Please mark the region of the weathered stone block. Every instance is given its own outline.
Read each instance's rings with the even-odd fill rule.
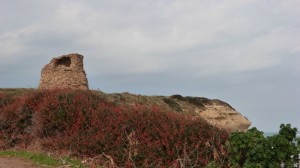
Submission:
[[[39,89],[63,89],[61,88],[77,89],[88,90],[88,82],[83,66],[83,56],[79,54],[71,54],[67,55],[61,55],[63,56],[53,58],[50,63],[44,66],[41,73],[41,77],[39,85]]]

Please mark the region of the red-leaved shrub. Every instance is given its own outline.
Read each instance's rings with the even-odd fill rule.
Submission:
[[[17,146],[26,146],[38,140],[45,151],[68,151],[73,155],[81,157],[94,157],[94,163],[105,165],[108,161],[115,166],[130,167],[189,167],[196,166],[203,167],[213,160],[217,163],[221,163],[226,161],[226,153],[224,145],[228,138],[227,131],[217,129],[198,117],[172,112],[168,112],[156,106],[134,104],[130,106],[122,105],[116,105],[106,101],[90,91],[52,90],[45,91],[35,91],[11,98],[7,98],[7,95],[0,95],[0,147],[3,149],[11,148]]]

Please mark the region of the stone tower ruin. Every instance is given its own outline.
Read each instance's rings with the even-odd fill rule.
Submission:
[[[41,72],[41,77],[39,85],[39,89],[49,89],[64,88],[75,89],[88,90],[88,82],[83,66],[83,56],[79,54],[71,54],[67,55],[61,55],[63,56],[53,58],[49,64],[45,65]]]

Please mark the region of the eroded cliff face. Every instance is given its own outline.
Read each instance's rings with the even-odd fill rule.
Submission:
[[[77,89],[88,90],[88,82],[83,66],[83,56],[79,54],[70,54],[68,55],[63,55],[59,57],[56,57],[51,60],[49,64],[45,65],[41,73],[41,77],[39,85],[39,89],[62,89],[60,88]]]
[[[220,100],[214,99],[209,99],[201,97],[183,97],[179,95],[167,96],[148,96],[136,95],[128,93],[123,93],[107,94],[97,91],[102,97],[111,102],[118,104],[132,106],[139,104],[151,106],[155,105],[168,110],[177,112],[182,113],[191,114],[204,119],[209,123],[219,128],[228,130],[229,132],[238,131],[247,131],[251,124],[249,120],[236,110],[227,103]]]
[[[211,104],[213,105],[205,105],[205,109],[201,111],[198,112],[198,114],[211,124],[216,126],[220,128],[224,128],[230,131],[230,132],[235,131],[247,131],[251,123],[248,119],[235,110],[227,107],[227,106],[215,104]]]
[[[209,99],[201,97],[183,97],[179,95],[173,95],[175,96],[167,97],[163,98],[164,102],[168,104],[174,110],[181,108],[183,112],[190,113],[198,114],[198,115],[209,123],[217,127],[228,130],[229,132],[238,131],[247,131],[251,124],[251,123],[247,118],[242,115],[231,106],[227,103],[220,100],[214,99]],[[173,107],[177,103],[176,108]],[[173,104],[169,102],[174,101]]]

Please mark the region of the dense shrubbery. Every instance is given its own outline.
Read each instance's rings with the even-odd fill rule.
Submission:
[[[95,157],[94,161],[100,164],[106,164],[130,167],[167,167],[171,166],[176,167],[191,167],[195,166],[202,167],[208,164],[209,162],[225,166],[227,162],[227,153],[224,145],[228,138],[228,134],[223,130],[219,130],[200,119],[192,116],[165,111],[157,107],[152,107],[135,104],[128,106],[117,106],[102,99],[94,93],[84,91],[51,90],[53,91],[34,91],[21,96],[11,97],[7,97],[7,95],[0,95],[0,144],[1,149],[6,149],[18,146],[25,147],[32,143],[39,141],[45,151],[69,151],[72,155],[76,155],[82,157]]]
[[[232,168],[233,167],[240,167],[251,168],[255,167],[262,168],[273,168],[280,167],[280,163],[284,163],[286,167],[293,167],[293,164],[297,162],[296,160],[299,153],[295,142],[298,141],[298,149],[300,149],[300,138],[296,139],[297,128],[292,128],[290,124],[281,124],[279,134],[264,138],[263,132],[259,131],[255,128],[250,129],[246,132],[240,132],[232,133],[229,143],[229,155]],[[295,156],[292,159],[291,156]]]
[[[7,149],[17,147],[24,149],[37,141],[45,151],[67,152],[72,155],[87,158],[92,158],[93,163],[108,166],[135,167],[230,167],[278,167],[282,161],[287,167],[291,167],[296,157],[291,159],[291,155],[297,156],[299,152],[294,144],[297,140],[300,148],[300,140],[296,138],[297,128],[292,128],[290,124],[280,126],[279,134],[269,137],[264,137],[262,132],[254,128],[244,132],[231,133],[230,139],[226,131],[217,129],[199,118],[190,115],[166,111],[158,107],[154,106],[135,104],[129,105],[116,105],[106,101],[94,93],[87,91],[53,90],[46,91],[32,91],[20,96],[14,96],[10,94],[0,94],[0,149]],[[177,107],[175,103],[169,100],[164,101]]]

